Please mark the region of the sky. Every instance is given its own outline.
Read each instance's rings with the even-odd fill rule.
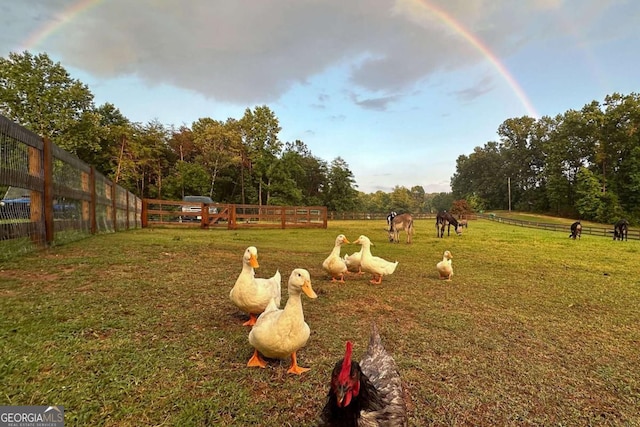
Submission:
[[[348,164],[359,190],[367,193],[422,186],[427,193],[448,192],[458,157],[499,138],[497,128],[509,118],[555,116],[615,93],[627,94],[639,92],[640,1],[634,0],[127,0],[0,0],[0,55],[6,58],[10,52],[44,53],[89,87],[97,106],[111,102],[131,121],[145,123],[155,120],[178,129],[206,116],[217,120],[240,119],[246,109],[267,104],[279,120],[281,142],[303,141],[315,156],[329,163],[339,156]]]

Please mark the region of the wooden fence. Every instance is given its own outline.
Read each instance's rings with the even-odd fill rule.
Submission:
[[[492,214],[479,214],[478,216],[481,218],[496,222],[523,227],[542,229],[546,230],[566,233],[568,237],[570,233],[570,223],[566,224],[548,223],[520,220],[502,217]],[[581,234],[586,235],[591,235],[603,237],[607,237],[613,239],[614,229],[613,225],[609,226],[587,226],[583,224]],[[628,233],[628,239],[636,240],[640,240],[640,229],[629,228]]]
[[[329,212],[325,206],[266,206],[235,204],[201,204],[198,212],[182,213],[182,207],[193,203],[186,202],[151,199],[143,199],[143,227],[151,225],[177,225],[182,226],[208,228],[212,227],[234,229],[240,228],[263,227],[296,228],[311,227],[327,228],[327,220],[386,220],[388,213],[354,212]],[[413,215],[414,219],[436,219],[436,213],[419,213]],[[478,217],[474,214],[463,215],[460,219],[474,220]]]
[[[143,199],[142,220],[143,227],[156,226],[172,226],[237,229],[244,228],[327,228],[327,208],[323,206],[265,206],[237,204],[207,204],[201,203],[197,211],[185,211],[182,207],[194,205],[188,202],[151,199]]]
[[[30,246],[41,247],[60,242],[72,240],[100,232],[112,232],[141,227],[142,200],[123,188],[112,182],[73,155],[63,150],[46,138],[42,138],[0,115],[0,187],[3,191],[0,203],[0,257],[11,251],[30,251]]]
[[[386,220],[388,213],[356,212],[337,212],[333,211],[328,213],[330,220]],[[411,213],[414,219],[435,219],[438,213]],[[477,219],[477,214],[466,214],[464,215],[454,215],[458,220],[462,219],[473,220]]]

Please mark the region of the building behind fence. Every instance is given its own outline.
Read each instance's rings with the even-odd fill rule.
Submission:
[[[112,232],[142,227],[142,200],[130,192],[114,183],[88,165],[51,142],[16,124],[0,115],[0,188],[3,192],[0,204],[0,259],[9,257],[17,252],[27,252],[33,249],[75,240],[100,232]]]

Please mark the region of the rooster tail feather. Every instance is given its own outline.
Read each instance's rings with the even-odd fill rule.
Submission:
[[[376,325],[375,323],[372,323],[372,329],[371,334],[369,339],[368,352],[370,352],[377,348],[381,348],[384,349],[381,338]]]

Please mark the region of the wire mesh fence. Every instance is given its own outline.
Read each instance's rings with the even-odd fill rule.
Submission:
[[[0,216],[0,260],[47,246],[80,239],[99,232],[111,232],[141,227],[142,200],[123,188],[111,182],[93,168],[51,142],[0,116]]]
[[[44,173],[40,154],[43,149],[43,141],[36,135],[0,116],[0,194],[2,198],[0,202],[0,243],[10,239],[11,243],[6,249],[12,253],[26,252],[32,244],[39,245],[44,244],[43,233],[43,225],[44,214],[42,210],[32,209],[32,194],[36,193],[41,199],[44,180]]]

